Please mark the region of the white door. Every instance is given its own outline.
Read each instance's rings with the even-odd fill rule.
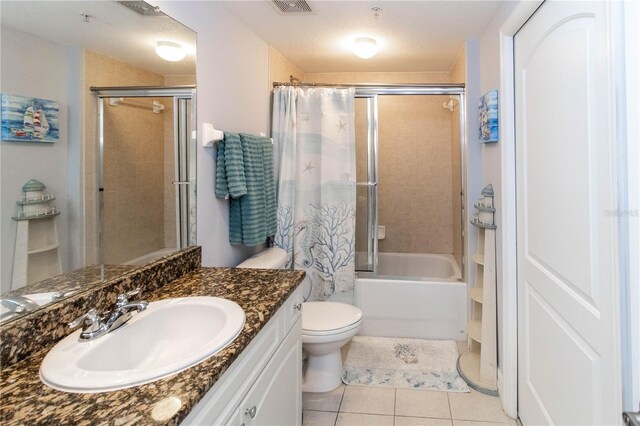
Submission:
[[[518,281],[518,394],[519,415],[524,425],[557,424],[620,424],[621,414],[617,278],[615,271],[616,262],[615,205],[615,148],[613,126],[613,88],[611,83],[610,12],[608,2],[564,2],[546,1],[514,37],[516,113],[516,130]]]

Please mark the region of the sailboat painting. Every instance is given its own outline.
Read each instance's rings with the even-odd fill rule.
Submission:
[[[34,142],[39,142],[51,143],[59,141],[59,104],[54,101],[44,99],[2,94],[1,99],[1,137],[3,141]]]

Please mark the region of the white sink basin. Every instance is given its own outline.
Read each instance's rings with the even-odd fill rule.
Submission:
[[[134,314],[131,320],[119,329],[89,342],[78,342],[79,330],[60,341],[45,357],[40,368],[40,377],[45,384],[58,390],[80,393],[92,393],[116,390],[152,382],[184,370],[203,361],[229,345],[241,331],[245,321],[245,313],[239,305],[229,300],[212,297],[191,297],[162,300],[150,303],[145,311]]]

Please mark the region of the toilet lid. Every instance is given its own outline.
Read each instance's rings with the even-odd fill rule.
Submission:
[[[360,321],[362,317],[362,311],[358,308],[344,303],[332,302],[308,302],[303,303],[302,318],[302,330],[318,332],[342,329]]]

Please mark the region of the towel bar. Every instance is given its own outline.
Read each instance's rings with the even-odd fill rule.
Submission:
[[[213,147],[218,142],[224,139],[224,132],[216,129],[212,123],[203,123],[202,142],[203,147]],[[266,138],[266,134],[260,131],[259,135]],[[272,145],[273,143],[273,138],[270,138]]]

